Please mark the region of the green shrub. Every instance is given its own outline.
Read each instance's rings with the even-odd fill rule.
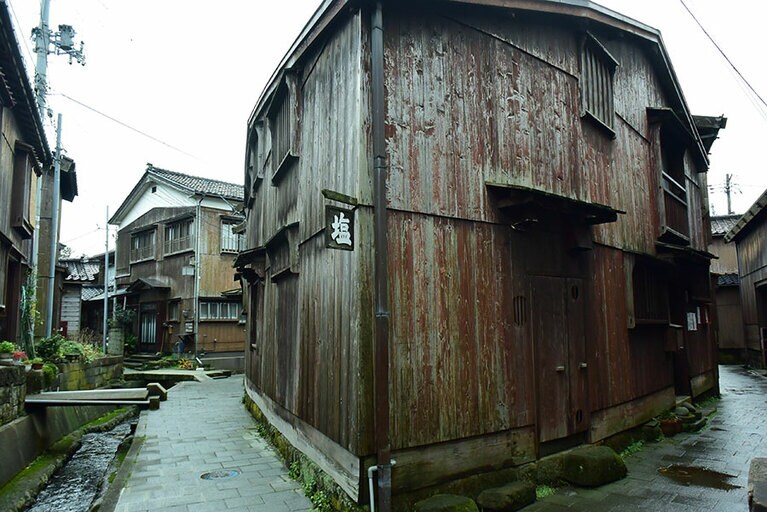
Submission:
[[[44,360],[51,362],[56,362],[60,357],[60,348],[62,343],[67,340],[59,334],[56,334],[50,337],[43,338],[39,341],[36,347],[36,354]]]
[[[46,389],[51,388],[54,383],[59,372],[58,367],[54,364],[50,362],[46,362],[43,366],[43,372],[44,384]]]
[[[15,344],[9,341],[4,341],[0,342],[0,353],[11,353],[15,351],[16,349]]]

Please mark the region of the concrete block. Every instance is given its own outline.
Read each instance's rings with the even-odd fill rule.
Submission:
[[[168,393],[166,389],[159,383],[148,383],[146,386],[150,396],[159,396],[160,401],[166,401]]]

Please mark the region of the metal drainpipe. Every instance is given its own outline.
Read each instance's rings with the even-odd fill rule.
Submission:
[[[375,337],[374,360],[374,421],[378,479],[378,503],[380,512],[391,512],[391,472],[392,466],[389,427],[390,412],[389,397],[389,328],[390,318],[388,296],[387,204],[386,191],[387,166],[384,129],[385,125],[385,110],[382,4],[379,0],[371,17],[372,128],[374,167],[373,183],[375,274]]]

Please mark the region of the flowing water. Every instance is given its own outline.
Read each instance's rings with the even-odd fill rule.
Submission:
[[[121,442],[129,434],[131,427],[129,423],[123,423],[108,432],[85,434],[82,438],[82,445],[65,465],[55,473],[47,486],[43,489],[27,512],[88,512],[93,502],[100,494],[106,474]]]

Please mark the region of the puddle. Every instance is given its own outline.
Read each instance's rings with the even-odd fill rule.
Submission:
[[[735,477],[735,476],[700,467],[680,465],[670,465],[670,466],[659,468],[658,472],[668,478],[680,484],[690,486],[690,485],[717,489],[728,491],[741,487],[728,482]]]

